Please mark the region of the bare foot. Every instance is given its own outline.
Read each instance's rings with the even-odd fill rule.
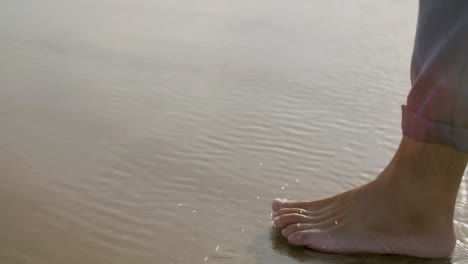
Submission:
[[[468,155],[440,145],[423,143],[404,137],[394,158],[377,179],[365,185],[344,193],[323,200],[298,202],[275,199],[272,204],[274,223],[290,243],[322,251],[343,253],[362,252],[405,255],[429,258],[448,257],[455,247],[455,238],[453,230],[453,213],[457,191],[468,159]]]

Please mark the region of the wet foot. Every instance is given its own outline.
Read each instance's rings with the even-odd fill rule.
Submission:
[[[455,247],[455,238],[453,230],[453,213],[457,191],[468,159],[468,155],[453,150],[445,146],[421,143],[405,137],[393,159],[384,171],[372,182],[344,193],[323,200],[298,202],[275,199],[272,204],[274,223],[281,233],[290,243],[322,251],[342,253],[364,252],[388,254],[397,254],[429,258],[448,257]]]

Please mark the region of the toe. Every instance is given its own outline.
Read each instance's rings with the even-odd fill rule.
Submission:
[[[273,211],[277,211],[283,208],[300,208],[304,209],[308,207],[308,205],[309,207],[311,202],[292,201],[288,201],[283,199],[276,198],[278,199],[274,199],[272,203],[272,209]]]
[[[313,233],[314,232],[299,231],[297,232],[295,232],[289,235],[287,238],[289,242],[290,243],[294,245],[303,246],[309,244],[309,241],[312,237],[311,233]]]
[[[273,215],[274,217],[283,215],[288,214],[301,214],[308,215],[309,212],[307,210],[300,208],[283,208],[273,213]]]
[[[305,230],[318,231],[318,225],[316,224],[301,223],[297,223],[287,226],[286,228],[282,229],[281,234],[286,238],[287,238],[292,234],[299,231]]]
[[[311,249],[318,250],[326,252],[332,252],[336,253],[343,252],[343,248],[342,245],[336,243],[336,239],[330,232],[326,231],[322,231],[314,229],[304,230],[295,232],[291,234],[287,237],[289,243],[299,246],[305,246]]]
[[[300,223],[305,223],[311,220],[307,216],[300,214],[288,214],[286,215],[282,215],[274,218],[274,223],[278,228],[282,229],[288,226],[288,225]]]
[[[286,201],[283,199],[277,198],[273,200],[272,205],[272,211],[276,212],[276,211],[280,210],[280,209],[285,207]]]
[[[306,246],[313,249],[324,250],[324,245],[328,244],[330,239],[329,240],[330,235],[325,232],[315,229],[306,229],[308,230],[303,230],[295,232],[291,234],[287,237],[289,243],[300,246]]]
[[[273,200],[272,205],[272,210],[275,212],[281,209],[286,208],[295,208],[313,210],[321,208],[326,205],[330,204],[330,199],[321,200],[313,201],[291,201],[277,198]]]

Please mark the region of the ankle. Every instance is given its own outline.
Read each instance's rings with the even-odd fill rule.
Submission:
[[[410,225],[419,226],[429,226],[434,224],[438,226],[446,226],[452,224],[455,202],[460,182],[464,172],[468,158],[466,153],[459,152],[445,146],[419,142],[407,137],[403,137],[401,144],[393,159],[387,167],[372,184],[375,190],[374,195],[380,198],[393,213],[399,216],[408,218]]]
[[[435,199],[439,199],[443,198],[455,202],[457,192],[465,169],[468,161],[468,154],[462,152],[456,151],[449,147],[437,144],[426,143],[420,142],[404,136],[398,150],[390,163],[377,179],[387,181],[396,185],[400,192],[419,192],[420,195],[433,197]]]
[[[421,181],[428,180],[441,180],[448,182],[454,178],[458,181],[464,173],[468,160],[468,153],[460,152],[453,149],[447,146],[438,144],[421,142],[405,136],[403,136],[399,147],[388,167],[395,169],[395,165],[401,172],[401,167],[413,175],[412,179]]]

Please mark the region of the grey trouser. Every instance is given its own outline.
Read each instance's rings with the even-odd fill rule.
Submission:
[[[420,0],[416,35],[411,66],[411,78],[412,88],[407,99],[407,105],[402,106],[402,126],[403,134],[419,141],[423,142],[444,144],[460,151],[468,152],[468,6],[468,0]]]

